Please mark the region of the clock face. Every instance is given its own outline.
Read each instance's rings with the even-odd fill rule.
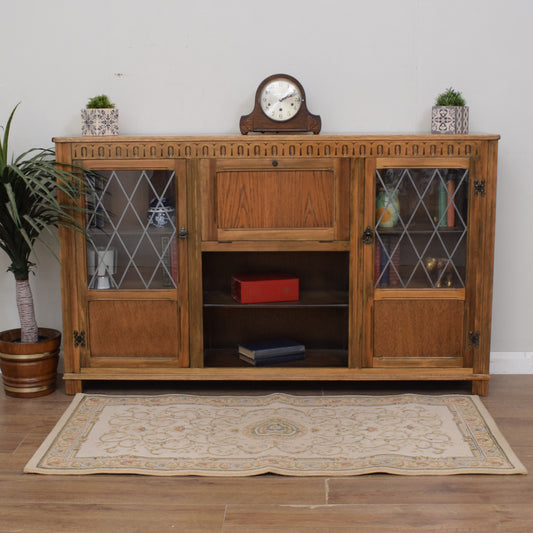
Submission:
[[[273,120],[281,122],[289,120],[297,114],[301,107],[303,99],[301,92],[296,84],[289,80],[282,78],[270,80],[263,88],[260,95],[260,105],[264,114]]]

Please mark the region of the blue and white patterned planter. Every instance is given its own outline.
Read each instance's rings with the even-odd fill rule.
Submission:
[[[118,109],[110,108],[112,109],[81,109],[81,121],[82,135],[119,135],[119,125],[118,121],[119,117],[119,113]]]
[[[432,110],[431,133],[436,134],[467,134],[469,131],[469,106],[433,106]]]

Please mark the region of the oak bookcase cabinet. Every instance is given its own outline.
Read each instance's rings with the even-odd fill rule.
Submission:
[[[93,210],[85,219],[89,236],[61,229],[62,293],[66,392],[81,392],[83,380],[458,380],[471,382],[473,393],[488,394],[497,152],[498,135],[254,135],[246,136],[164,137],[91,137],[55,139],[58,161],[84,165],[90,192],[79,201]],[[231,276],[238,274],[282,274],[296,275],[300,281],[299,301],[241,305],[231,298]],[[244,341],[290,337],[306,346],[306,359],[281,365],[255,367],[239,360],[237,346]]]

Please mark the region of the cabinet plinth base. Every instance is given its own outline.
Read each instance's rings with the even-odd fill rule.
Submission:
[[[66,382],[66,394],[74,394],[81,391],[82,381],[281,381],[315,381],[319,382],[344,381],[388,381],[463,381],[472,382],[472,394],[488,395],[488,383],[491,375],[485,374],[474,374],[468,369],[455,369],[451,371],[444,369],[432,371],[427,370],[397,369],[384,372],[380,369],[298,368],[285,367],[255,368],[193,368],[169,369],[165,371],[146,369],[117,369],[113,371],[109,369],[86,369],[79,373],[66,373],[63,377]]]

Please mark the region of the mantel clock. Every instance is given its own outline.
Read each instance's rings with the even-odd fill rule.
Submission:
[[[243,135],[251,132],[266,133],[304,133],[309,132],[319,134],[321,127],[321,116],[311,114],[307,108],[304,88],[295,78],[286,74],[275,74],[264,79],[257,88],[254,109],[250,114],[242,116],[240,120],[240,130]]]

